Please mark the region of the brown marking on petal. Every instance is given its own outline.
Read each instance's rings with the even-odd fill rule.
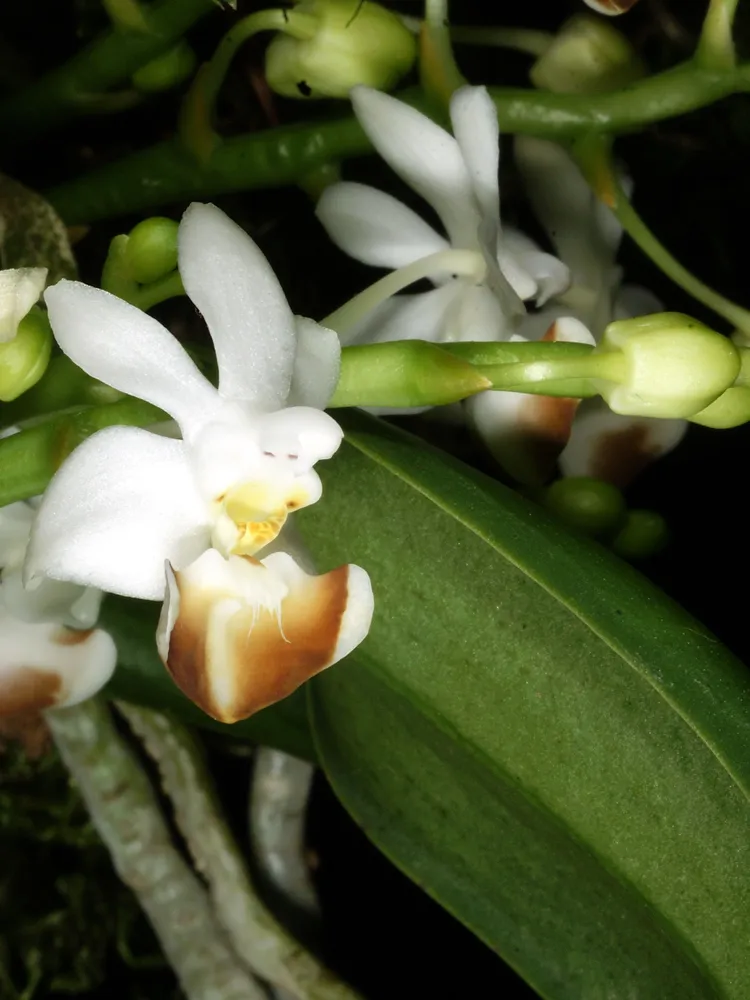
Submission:
[[[555,342],[557,339],[558,330],[557,329],[557,320],[555,320],[550,326],[541,339],[544,342]]]
[[[281,605],[280,618],[266,609],[258,611],[248,607],[239,608],[228,620],[225,626],[221,663],[211,661],[218,654],[207,647],[207,635],[217,596],[180,586],[180,573],[175,575],[180,594],[180,611],[171,634],[166,666],[179,688],[207,714],[224,723],[236,722],[286,697],[308,679],[329,666],[334,656],[348,596],[348,567],[344,566],[322,576],[306,578],[293,586]],[[218,689],[229,682],[232,697],[221,697]]]
[[[82,630],[75,630],[62,627],[52,636],[52,640],[59,645],[66,646],[75,646],[85,643],[93,633],[94,629]]]
[[[19,742],[27,758],[31,760],[37,760],[46,754],[51,748],[52,743],[50,733],[44,716],[38,712],[24,712],[0,718],[0,754],[4,751],[9,743]]]
[[[56,673],[28,667],[20,667],[0,676],[0,716],[10,716],[22,713],[37,712],[50,707],[58,702],[61,692],[62,684],[60,676]]]
[[[516,418],[517,433],[530,467],[535,473],[539,484],[544,482],[551,476],[556,461],[569,439],[574,419],[580,400],[566,397],[530,396],[520,405]]]
[[[659,449],[650,443],[648,427],[640,423],[628,428],[600,435],[593,446],[590,464],[590,475],[608,482],[620,488],[626,487],[660,454]]]

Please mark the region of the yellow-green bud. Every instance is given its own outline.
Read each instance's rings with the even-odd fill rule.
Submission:
[[[370,0],[303,0],[289,12],[290,26],[302,15],[315,24],[309,38],[299,38],[279,33],[267,48],[265,68],[267,81],[272,90],[286,97],[299,98],[347,98],[351,87],[361,83],[382,90],[390,90],[412,66],[416,57],[416,39],[396,15]]]
[[[663,549],[669,540],[669,528],[664,518],[657,512],[645,509],[634,509],[627,512],[624,523],[612,542],[612,549],[624,559],[633,560],[648,558]]]
[[[146,93],[154,93],[168,90],[178,86],[194,72],[197,60],[195,54],[190,46],[184,40],[180,40],[176,45],[141,67],[133,74],[132,79],[133,86],[139,91]]]
[[[536,87],[562,93],[595,93],[618,89],[645,75],[645,67],[627,39],[610,24],[590,15],[583,14],[574,17],[564,24],[548,48],[535,62],[530,72],[531,81]]]
[[[124,257],[133,279],[141,284],[148,284],[156,281],[175,270],[177,266],[177,244],[178,222],[164,217],[151,217],[137,224],[130,233],[125,244]]]
[[[626,513],[626,505],[624,497],[620,490],[610,483],[591,477],[568,477],[557,480],[545,490],[543,501],[546,507],[554,513],[568,525],[595,537],[608,536],[619,527]]]
[[[10,402],[32,387],[43,375],[49,362],[53,338],[51,328],[45,312],[35,305],[19,323],[16,336],[11,340],[0,344],[0,401]]]
[[[716,429],[727,429],[741,425],[750,421],[750,388],[742,386],[733,386],[728,389],[717,399],[707,407],[690,418],[691,422]]]
[[[595,349],[595,354],[620,354],[620,366],[616,381],[598,383],[597,388],[615,413],[626,415],[666,418],[690,418],[706,408],[733,384],[740,371],[741,363],[739,351],[730,340],[686,315],[675,313],[662,313],[612,323],[606,328],[601,345]]]

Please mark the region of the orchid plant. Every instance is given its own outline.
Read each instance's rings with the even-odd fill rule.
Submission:
[[[10,780],[8,745],[19,735],[40,754],[52,739],[63,786],[69,774],[111,859],[148,919],[186,1000],[364,1000],[288,931],[285,916],[301,906],[308,922],[332,920],[318,900],[305,827],[317,770],[368,837],[396,865],[548,999],[747,1000],[750,897],[741,875],[750,865],[750,680],[722,639],[743,653],[742,592],[724,569],[745,559],[743,536],[726,512],[738,506],[716,477],[719,438],[730,455],[750,418],[750,311],[690,273],[641,218],[667,198],[651,150],[668,160],[674,135],[654,124],[712,105],[728,147],[743,113],[737,102],[726,116],[717,101],[750,88],[750,69],[735,45],[737,0],[709,0],[699,37],[674,0],[653,7],[630,0],[568,0],[574,19],[559,24],[558,0],[528,11],[528,26],[452,24],[448,0],[429,0],[407,15],[371,0],[310,0],[229,13],[211,0],[107,0],[105,35],[37,82],[0,97],[0,131],[9,148],[58,127],[66,173],[85,155],[100,166],[41,195],[0,174],[0,840],[27,806]],[[48,935],[87,925],[63,906],[0,945],[0,994],[31,999],[75,982],[52,971]],[[142,150],[137,123],[152,94],[181,87],[172,139]],[[419,962],[419,993],[475,988],[457,948]],[[398,884],[385,878],[375,891],[358,881],[347,912],[366,946],[369,914],[401,910]],[[202,15],[228,19],[226,36],[198,69],[187,30]],[[57,179],[47,145],[10,161],[40,185]],[[680,141],[707,161],[713,128],[699,115],[682,119]],[[124,109],[125,158],[85,118]],[[247,846],[240,847],[221,813],[212,774],[232,754],[220,784],[235,826],[248,802]],[[354,881],[358,863],[331,846],[326,822],[318,823],[321,852]],[[378,952],[392,993],[403,992],[403,969],[382,937]],[[0,876],[0,933],[25,904]],[[634,477],[685,439],[679,454],[655,469],[675,493]],[[101,253],[99,220],[136,217]],[[516,62],[472,60],[475,45],[517,49]],[[84,869],[45,887],[43,899],[87,885]],[[717,234],[723,268],[742,286],[736,248]],[[106,969],[130,949],[118,914]],[[654,224],[679,249],[680,221],[654,211]],[[269,127],[243,134],[250,103],[259,103]],[[663,592],[709,614],[718,639]],[[690,206],[711,227],[710,184]],[[351,157],[378,156],[382,188]],[[312,101],[339,101],[342,114],[315,115]],[[528,90],[516,87],[518,59],[530,59]],[[683,314],[670,281],[700,304]],[[244,44],[262,32],[273,36],[263,53]],[[296,187],[256,201],[245,190]],[[709,269],[709,251],[691,246],[689,255]],[[82,120],[70,146],[64,130],[72,116]],[[651,497],[659,511],[631,506],[637,495]],[[503,163],[501,214],[501,134],[514,155]],[[626,236],[641,254],[619,257]],[[747,184],[732,194],[739,218]],[[297,122],[293,100],[311,102]]]

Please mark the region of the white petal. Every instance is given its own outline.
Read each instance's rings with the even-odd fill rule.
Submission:
[[[682,439],[688,427],[686,420],[654,419],[623,416],[613,413],[601,400],[587,400],[580,408],[575,420],[569,442],[560,457],[560,468],[564,476],[591,476],[609,481],[624,488],[654,460],[672,450]]]
[[[564,149],[556,143],[527,136],[518,136],[515,143],[516,159],[534,210],[551,239],[561,259],[570,269],[574,285],[585,287],[596,293],[603,285],[608,287],[622,231],[612,212],[598,200],[577,166]]]
[[[127,596],[160,600],[165,589],[164,566],[166,560],[180,566],[196,557],[208,544],[207,510],[197,491],[183,444],[136,428],[114,427],[96,433],[74,451],[54,477],[43,498],[32,533],[26,568],[27,582],[44,575]]]
[[[287,402],[288,406],[304,406],[322,409],[326,407],[336,388],[339,377],[341,359],[341,344],[337,334],[312,320],[302,317],[296,317],[297,344],[291,388]]]
[[[338,449],[343,438],[343,431],[333,417],[319,409],[299,406],[286,408],[264,416],[260,425],[260,443],[264,454],[290,459],[297,473],[309,471],[318,461],[330,458]]]
[[[350,256],[369,265],[396,269],[449,247],[448,242],[411,209],[390,195],[371,187],[353,182],[342,182],[327,188],[317,204],[316,215],[335,244]]]
[[[665,309],[662,301],[649,290],[641,286],[627,284],[622,286],[615,300],[613,320],[627,319],[661,312]]]
[[[360,85],[352,88],[351,97],[354,110],[363,128],[377,151],[400,177],[432,206],[440,217],[455,248],[475,248],[479,217],[475,207],[472,184],[458,143],[451,135],[420,112],[404,103],[381,92]]]
[[[0,634],[3,640],[0,646],[0,716],[34,712],[75,704],[93,695],[105,685],[112,675],[116,661],[116,648],[110,636],[101,630],[90,632],[72,632],[53,624],[29,624],[15,620],[0,604]]]
[[[19,324],[38,300],[44,287],[48,273],[46,268],[12,268],[0,271],[0,343],[7,342],[16,336]]]
[[[347,332],[346,344],[381,343],[396,340],[417,339],[435,342],[443,339],[444,327],[451,305],[462,292],[460,281],[451,280],[440,287],[425,293],[397,295],[383,302]]]
[[[486,284],[472,285],[466,282],[456,282],[462,286],[450,305],[444,323],[441,339],[445,341],[495,341],[508,339],[514,329],[514,318],[509,316],[496,296]]]
[[[294,362],[295,342],[294,318],[277,278],[262,252],[247,234],[214,205],[194,203],[184,213],[178,233],[179,269],[187,293],[205,319],[215,346],[219,369],[219,390],[224,397],[243,400],[262,410],[273,410],[283,405],[289,392]]]
[[[45,299],[55,337],[65,353],[88,374],[121,391],[149,402],[163,409],[176,419],[187,433],[200,425],[219,403],[217,392],[200,372],[179,343],[160,323],[140,310],[109,293],[78,282],[62,280],[45,292]]]
[[[89,593],[96,595],[100,593],[78,585],[45,578],[35,587],[29,588],[24,586],[20,567],[16,570],[11,572],[3,571],[2,582],[3,598],[8,611],[19,620],[31,623],[48,623],[69,624],[74,627],[83,628],[91,628],[97,620],[100,597],[92,604],[81,600]]]
[[[464,86],[454,92],[450,104],[450,112],[452,127],[472,183],[474,194],[484,217],[497,225],[500,214],[499,181],[499,131],[496,107],[484,86]]]
[[[14,568],[22,564],[34,516],[34,509],[27,503],[23,501],[0,507],[0,570],[7,567]]]
[[[561,294],[570,285],[571,277],[569,268],[557,258],[544,252],[527,236],[515,228],[507,227],[503,231],[501,242],[501,249],[515,260],[520,268],[530,277],[535,286],[534,296],[537,306],[542,306],[550,299]],[[501,254],[499,258],[501,267],[505,270],[504,258]],[[520,297],[526,299],[532,295],[522,295],[520,289],[516,288]]]

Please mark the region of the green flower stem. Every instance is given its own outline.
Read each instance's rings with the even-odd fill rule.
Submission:
[[[552,33],[540,30],[489,25],[485,26],[453,26],[449,27],[452,43],[466,45],[505,48],[523,52],[537,57],[543,54],[555,38]],[[420,34],[422,22],[420,18],[404,15],[400,19],[413,34]]]
[[[6,143],[17,143],[31,138],[51,128],[58,128],[72,117],[87,112],[92,105],[109,98],[108,92],[128,81],[135,71],[174,45],[199,18],[216,9],[213,0],[159,0],[148,7],[147,32],[125,31],[113,28],[79,53],[70,61],[12,97],[0,106],[0,131]]]
[[[316,30],[317,18],[294,10],[270,9],[255,12],[239,21],[222,39],[210,61],[201,67],[184,101],[180,116],[179,131],[185,147],[201,160],[206,160],[221,141],[220,136],[213,130],[212,119],[217,98],[232,61],[238,49],[253,36],[264,31],[280,31],[298,38],[310,38]]]
[[[420,45],[419,65],[421,82],[426,94],[443,106],[447,106],[453,92],[467,82],[461,73],[456,63],[452,47],[452,39],[449,23],[448,0],[425,0],[425,18],[421,25],[419,37]]]
[[[729,300],[703,282],[684,267],[660,242],[634,209],[623,190],[612,164],[611,145],[605,136],[588,136],[571,150],[598,197],[610,207],[625,231],[644,253],[673,281],[694,298],[728,321],[735,329],[750,333],[750,311]]]
[[[152,209],[170,202],[209,198],[223,193],[293,184],[325,163],[367,153],[372,149],[358,123],[351,116],[336,121],[277,128],[224,140],[205,164],[194,160],[177,140],[162,143],[48,191],[46,195],[68,224],[90,223],[100,219]],[[675,69],[644,79],[620,91],[591,95],[571,95],[529,90],[491,89],[503,132],[527,133],[560,141],[592,132],[618,132],[671,118],[710,104],[733,93],[750,89],[750,63],[720,73],[687,63]],[[412,91],[398,95],[416,106],[425,107],[424,97]]]
[[[609,361],[602,364],[603,356],[591,357],[593,348],[586,344],[533,342],[471,343],[442,343],[442,349],[472,365],[474,371],[481,373],[491,382],[491,388],[557,397],[588,398],[598,395],[591,378],[607,378],[619,374],[612,369],[608,371]]]
[[[164,420],[165,416],[161,411],[147,403],[131,398],[126,398],[121,401],[61,415],[0,440],[0,506],[41,494],[64,459],[82,441],[96,431],[114,425],[147,426]]]
[[[130,705],[118,705],[160,770],[163,788],[173,803],[175,819],[197,867],[207,882],[216,914],[236,952],[258,975],[301,1000],[358,1000],[358,994],[334,976],[294,940],[274,918],[258,896],[249,878],[243,859],[219,809],[205,764],[187,730],[159,712]]]
[[[174,844],[154,790],[137,758],[118,733],[106,705],[96,698],[80,705],[47,713],[46,720],[62,758],[77,785],[121,880],[132,889],[148,918],[188,1000],[262,1000],[267,995],[231,951],[205,889]]]
[[[736,63],[736,55],[733,37],[733,24],[739,0],[710,0],[708,11],[704,21],[702,30],[695,56],[696,62],[705,68],[715,70],[731,69]]]
[[[57,411],[116,402],[122,398],[122,394],[85,373],[63,354],[51,360],[44,374],[37,384],[12,403],[0,407],[0,429],[30,421],[37,421]]]

